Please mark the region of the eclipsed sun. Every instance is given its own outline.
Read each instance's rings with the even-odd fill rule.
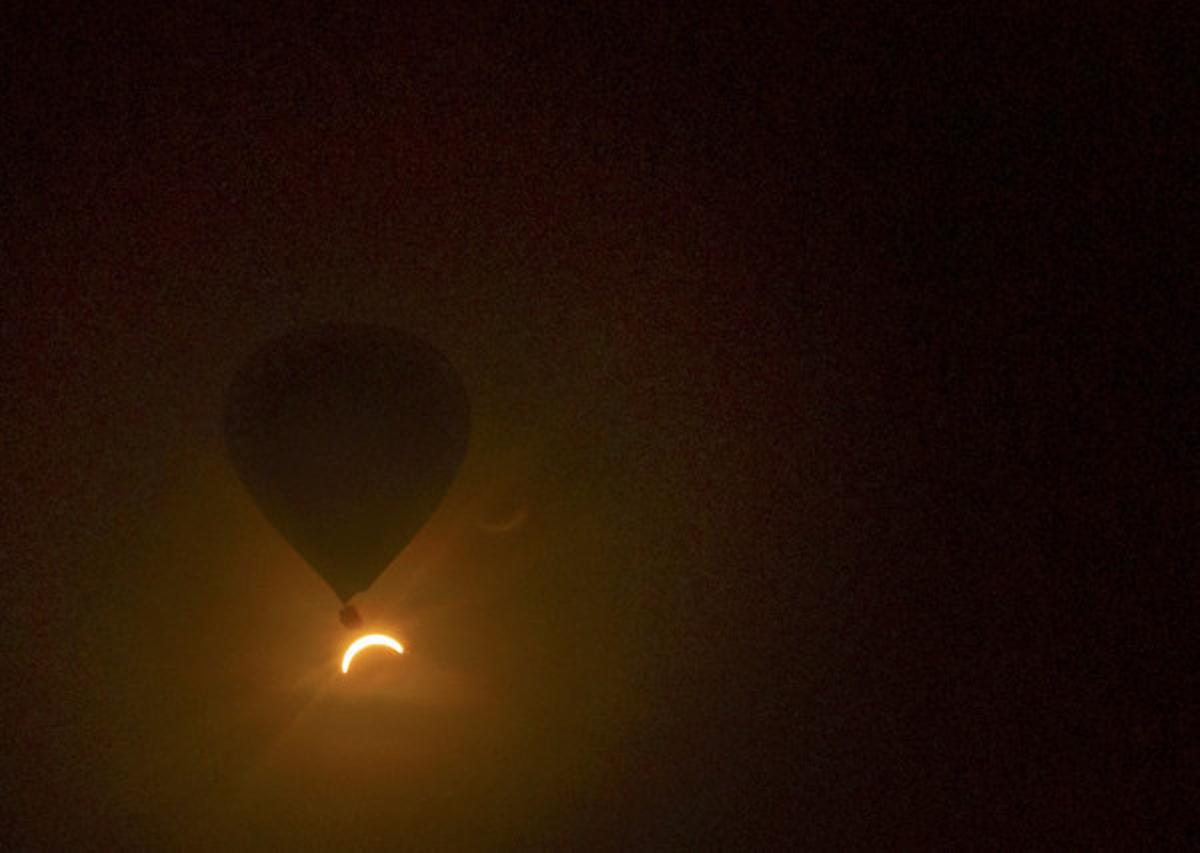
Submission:
[[[369,634],[356,639],[347,649],[343,656],[341,668],[343,673],[347,673],[352,662],[357,654],[364,649],[374,646],[383,646],[399,654],[404,654],[404,647],[393,638],[383,634]]]

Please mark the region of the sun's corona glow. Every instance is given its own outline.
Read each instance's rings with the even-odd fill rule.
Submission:
[[[343,674],[347,673],[351,663],[357,654],[364,649],[373,646],[382,646],[390,649],[398,654],[404,654],[404,647],[393,638],[383,634],[369,634],[356,639],[346,650],[343,657],[341,667]]]

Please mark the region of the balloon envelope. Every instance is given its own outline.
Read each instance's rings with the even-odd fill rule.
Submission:
[[[239,476],[266,517],[345,602],[368,587],[421,528],[441,500],[465,454],[469,429],[469,408],[461,382],[448,361],[429,345],[400,331],[383,326],[346,324],[314,327],[294,332],[261,347],[237,372],[230,387],[225,409],[225,434],[228,453]]]

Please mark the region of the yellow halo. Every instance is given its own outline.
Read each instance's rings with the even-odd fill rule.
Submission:
[[[350,665],[355,656],[363,649],[373,646],[384,646],[399,654],[404,654],[404,648],[398,641],[384,634],[369,634],[355,640],[347,649],[342,660],[342,672],[347,673]]]

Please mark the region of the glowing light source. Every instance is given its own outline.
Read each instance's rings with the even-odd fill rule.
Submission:
[[[355,640],[347,649],[342,660],[342,672],[347,673],[351,663],[356,655],[364,649],[373,646],[383,646],[390,649],[398,654],[404,654],[404,648],[398,641],[384,634],[369,634]]]

